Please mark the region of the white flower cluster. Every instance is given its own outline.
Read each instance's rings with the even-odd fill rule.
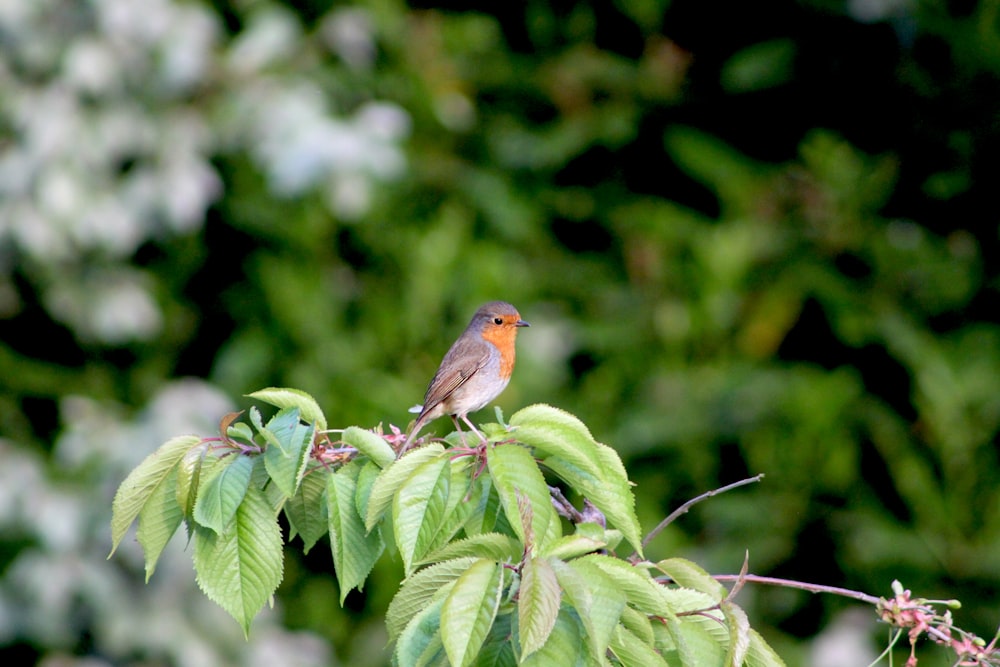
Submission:
[[[302,75],[287,72],[303,38],[296,19],[286,10],[272,8],[259,11],[231,46],[226,61],[229,71],[243,82],[232,91],[231,143],[248,151],[267,176],[272,195],[292,198],[317,187],[326,191],[329,210],[342,219],[353,220],[364,214],[370,206],[373,188],[376,182],[398,179],[407,167],[400,143],[410,134],[409,116],[397,106],[382,102],[367,102],[348,116],[337,116],[330,110],[330,100],[317,83]],[[370,25],[357,9],[339,9],[328,15],[319,28],[321,46],[336,53],[350,68],[370,70],[375,54]]]
[[[40,262],[69,261],[95,250],[114,258],[130,256],[138,246],[162,228],[181,232],[200,225],[207,205],[220,194],[220,182],[208,162],[212,131],[187,100],[204,78],[219,33],[211,15],[193,5],[175,5],[167,0],[102,0],[92,3],[39,0],[31,3],[11,3],[0,8],[0,28],[9,38],[0,81],[0,116],[13,135],[0,148],[0,235],[28,256]]]
[[[372,101],[346,117],[335,115],[322,90],[297,68],[311,48],[333,52],[347,68],[370,69],[375,54],[371,25],[359,9],[337,10],[324,19],[315,37],[304,36],[294,15],[264,4],[235,38],[226,37],[219,18],[207,5],[173,0],[0,0],[0,155],[0,317],[16,314],[20,301],[9,276],[18,268],[29,272],[52,316],[69,325],[82,339],[114,344],[155,337],[163,322],[149,277],[125,264],[142,244],[166,235],[188,233],[199,229],[211,204],[224,195],[222,183],[210,160],[222,150],[247,152],[259,166],[275,196],[295,196],[322,187],[333,214],[355,220],[368,210],[376,182],[399,177],[407,168],[400,144],[410,131],[408,115],[396,106]]]

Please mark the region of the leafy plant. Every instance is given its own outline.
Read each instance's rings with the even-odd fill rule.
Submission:
[[[398,456],[406,435],[396,428],[329,430],[321,408],[311,396],[295,389],[269,388],[249,395],[280,409],[265,423],[257,407],[250,408],[249,423],[238,422],[239,412],[224,416],[217,437],[182,436],[170,440],[149,456],[123,481],[113,501],[112,556],[136,518],[138,540],[145,552],[147,582],[163,550],[183,522],[190,538],[198,586],[249,632],[252,621],[276,591],[283,574],[283,541],[278,516],[283,512],[290,528],[289,541],[300,536],[306,552],[328,534],[342,603],[350,590],[362,588],[376,562],[388,548],[401,559],[406,577],[386,611],[386,625],[395,644],[394,665],[711,665],[762,667],[785,664],[757,632],[734,599],[746,583],[770,584],[849,597],[873,605],[880,619],[895,628],[881,661],[906,633],[912,647],[907,665],[916,665],[915,644],[923,637],[954,650],[960,665],[1000,665],[996,636],[990,643],[953,625],[950,609],[959,602],[919,599],[894,581],[892,599],[877,598],[860,592],[747,574],[713,576],[686,558],[645,561],[642,550],[652,537],[698,501],[761,479],[762,474],[706,493],[683,504],[641,540],[631,483],[615,450],[595,440],[580,419],[549,405],[532,405],[483,428],[487,441],[470,445],[460,431]],[[546,474],[584,497],[582,510],[577,510],[558,487],[550,486]],[[618,548],[633,554],[620,558]]]
[[[513,414],[508,423],[484,425],[488,443],[469,443],[457,432],[396,458],[404,435],[394,427],[389,433],[352,427],[330,432],[318,403],[301,391],[271,388],[249,395],[280,409],[265,423],[258,408],[249,409],[249,424],[227,414],[216,437],[185,436],[172,439],[142,462],[122,483],[113,503],[112,554],[137,518],[137,538],[145,551],[147,580],[153,574],[161,551],[182,524],[186,527],[199,586],[249,633],[251,623],[277,589],[282,577],[282,535],[277,516],[283,512],[290,528],[289,539],[300,536],[306,552],[328,534],[342,602],[349,590],[362,588],[376,561],[389,549],[401,559],[406,577],[387,610],[386,620],[397,665],[474,664],[779,665],[783,662],[751,627],[729,591],[694,563],[680,558],[646,562],[631,484],[615,450],[595,440],[585,425],[572,415],[548,405],[532,405]],[[555,479],[587,499],[578,513],[548,481]],[[617,549],[634,553],[629,559],[618,556]]]

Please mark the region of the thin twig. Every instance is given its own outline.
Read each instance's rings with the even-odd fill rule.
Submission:
[[[693,505],[708,498],[749,484],[759,482],[764,476],[763,472],[753,477],[741,480],[737,482],[704,493],[694,498],[687,501],[669,515],[646,536],[642,543],[644,549],[649,543],[653,539],[672,522],[682,515],[688,512]],[[633,553],[633,558],[637,555]]]
[[[740,581],[744,582],[778,586],[803,590],[812,593],[821,593],[838,595],[850,598],[874,605],[879,604],[880,598],[861,592],[848,589],[809,583],[792,580],[741,573],[737,575],[712,575],[717,581]]]
[[[552,504],[558,514],[575,524],[581,523],[583,521],[581,514],[564,495],[558,487],[549,486],[550,496]]]

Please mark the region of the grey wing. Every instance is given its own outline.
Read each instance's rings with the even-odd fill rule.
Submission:
[[[488,349],[484,351],[473,363],[456,364],[452,362],[453,358],[459,356],[453,348],[446,355],[431,382],[425,395],[421,415],[425,414],[444,401],[458,388],[464,384],[488,363],[490,357]]]

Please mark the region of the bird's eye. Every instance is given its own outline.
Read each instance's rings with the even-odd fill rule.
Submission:
[[[499,325],[503,324],[503,319],[501,317],[497,317],[493,318],[494,325]]]

